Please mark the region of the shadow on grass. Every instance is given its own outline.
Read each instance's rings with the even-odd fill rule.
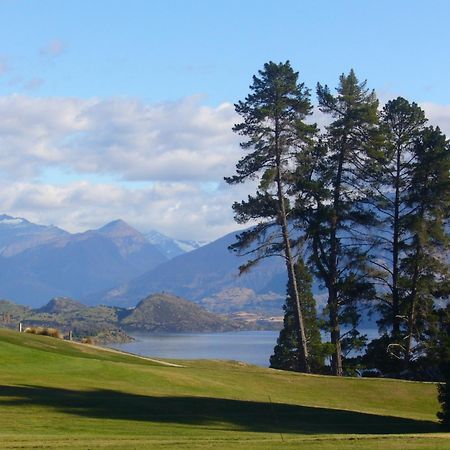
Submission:
[[[337,433],[352,434],[425,433],[438,431],[438,425],[433,422],[330,409],[265,402],[255,402],[217,398],[195,397],[164,397],[146,396],[108,390],[79,391],[35,386],[0,386],[0,406],[5,413],[8,405],[23,406],[31,405],[47,407],[66,413],[90,418],[113,419],[206,426],[221,429],[237,429],[245,431],[282,433],[329,434]]]

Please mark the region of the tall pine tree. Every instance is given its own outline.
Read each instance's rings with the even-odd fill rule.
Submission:
[[[434,298],[444,295],[443,282],[446,277],[446,259],[441,257],[445,252],[447,238],[444,227],[448,206],[448,178],[449,162],[448,143],[438,129],[426,128],[425,114],[418,105],[400,97],[384,105],[381,117],[382,144],[371,153],[372,163],[366,177],[369,184],[371,204],[377,211],[379,218],[378,245],[372,257],[373,276],[378,286],[378,308],[381,312],[380,331],[390,331],[390,337],[384,336],[379,345],[389,345],[390,354],[407,367],[411,361],[413,346],[419,349],[426,339],[434,308]],[[393,370],[401,368],[393,361],[391,365]]]
[[[422,133],[414,148],[411,158],[413,158],[411,183],[408,190],[407,203],[410,213],[406,219],[405,227],[409,235],[404,244],[404,257],[400,266],[402,278],[404,330],[405,334],[404,353],[405,366],[409,367],[415,351],[422,352],[422,343],[426,338],[429,319],[435,309],[435,301],[440,298],[448,299],[449,276],[448,255],[449,238],[445,226],[448,222],[450,211],[450,143],[438,128],[428,127]]]
[[[290,207],[288,192],[294,156],[306,145],[308,145],[317,128],[313,125],[307,125],[304,120],[312,111],[309,92],[302,83],[298,84],[298,73],[294,72],[289,62],[276,64],[269,61],[253,80],[250,94],[234,106],[243,121],[235,126],[233,130],[247,139],[240,144],[242,148],[250,152],[237,163],[236,175],[224,179],[231,184],[242,183],[248,180],[259,179],[260,183],[256,193],[245,201],[238,202],[233,205],[236,221],[240,223],[257,220],[259,224],[237,236],[237,242],[230,248],[241,254],[247,254],[251,259],[241,267],[241,271],[248,270],[262,259],[279,254],[285,260],[289,282],[292,287],[292,294],[297,326],[299,367],[306,372],[310,372],[306,335],[300,297],[295,274],[295,256],[293,251],[296,243],[291,234],[288,218]]]
[[[314,271],[325,287],[328,295],[327,303],[328,323],[333,351],[331,362],[333,375],[343,375],[342,326],[351,328],[345,332],[345,336],[358,336],[356,328],[359,319],[358,302],[373,297],[373,289],[368,277],[366,258],[374,243],[367,237],[374,222],[374,214],[367,206],[362,175],[367,163],[368,153],[374,144],[377,133],[378,116],[377,112],[378,102],[373,91],[367,90],[365,82],[360,83],[352,69],[348,75],[341,75],[337,95],[333,95],[327,86],[318,85],[317,90],[320,110],[329,116],[332,120],[316,147],[311,169],[302,170],[297,182],[298,198],[297,203],[298,211],[297,215],[311,245],[311,261],[315,269]]]
[[[383,312],[383,319],[380,323],[383,329],[387,326],[391,326],[391,337],[393,341],[398,343],[401,338],[401,302],[400,267],[406,235],[405,221],[411,212],[406,203],[408,190],[411,183],[414,148],[424,128],[426,121],[423,111],[414,103],[410,104],[407,100],[400,97],[385,104],[381,115],[383,142],[378,151],[373,153],[373,159],[376,165],[376,169],[369,173],[373,194],[374,205],[377,209],[380,217],[380,229],[379,244],[373,263],[376,268],[373,275],[381,285],[380,307]],[[380,252],[384,257],[380,258]]]

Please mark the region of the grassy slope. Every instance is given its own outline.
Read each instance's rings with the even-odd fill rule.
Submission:
[[[450,434],[440,434],[435,417],[438,408],[435,385],[378,379],[340,379],[281,372],[232,362],[202,361],[185,361],[182,368],[164,366],[146,360],[61,341],[55,339],[0,330],[0,447],[13,448],[178,448],[274,448],[361,449],[365,450],[387,448],[411,449],[450,448]]]

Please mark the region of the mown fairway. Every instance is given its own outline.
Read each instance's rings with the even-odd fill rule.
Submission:
[[[265,369],[233,362],[203,361],[177,361],[182,367],[172,367],[134,357],[50,338],[0,330],[0,448],[142,448],[245,448],[254,449],[277,448],[334,449],[450,449],[450,434],[441,433],[435,417],[438,407],[435,385],[388,380],[308,376]]]

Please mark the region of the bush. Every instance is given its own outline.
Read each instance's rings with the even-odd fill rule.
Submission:
[[[62,338],[62,336],[58,329],[47,327],[29,327],[24,330],[25,333],[29,333],[39,335],[43,335],[60,339]]]
[[[366,352],[362,358],[362,366],[366,369],[378,369],[384,374],[395,375],[399,374],[404,368],[403,361],[395,358],[388,353],[388,346],[393,343],[392,338],[386,334],[383,334],[380,338],[372,340],[368,345]]]

